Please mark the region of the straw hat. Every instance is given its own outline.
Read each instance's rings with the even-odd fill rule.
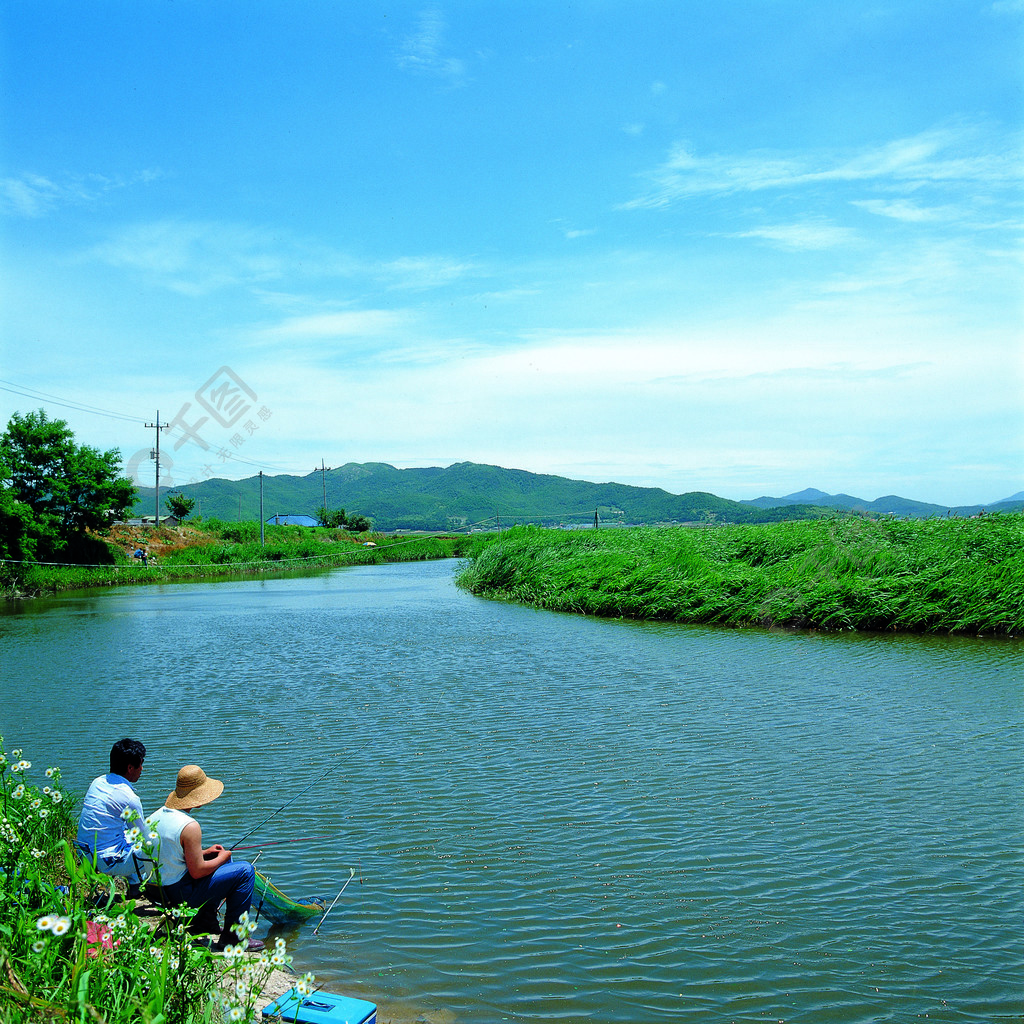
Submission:
[[[174,809],[188,809],[198,807],[212,802],[223,792],[224,784],[219,780],[208,777],[199,765],[186,765],[178,772],[175,790],[169,794],[164,805]]]

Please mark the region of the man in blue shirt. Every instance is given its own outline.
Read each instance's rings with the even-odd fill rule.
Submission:
[[[110,773],[94,779],[84,797],[77,836],[77,844],[94,855],[96,866],[103,873],[125,877],[133,887],[139,883],[135,862],[131,854],[133,845],[124,832],[134,826],[126,820],[132,811],[137,813],[140,826],[143,815],[141,802],[134,788],[141,775],[146,752],[144,745],[138,740],[125,738],[116,742],[110,752]]]

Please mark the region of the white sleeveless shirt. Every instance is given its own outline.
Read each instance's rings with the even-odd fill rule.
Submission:
[[[185,827],[196,819],[181,811],[163,806],[146,819],[152,831],[156,832],[158,839],[157,863],[159,875],[159,885],[170,885],[179,881],[188,873],[181,841],[181,834]]]

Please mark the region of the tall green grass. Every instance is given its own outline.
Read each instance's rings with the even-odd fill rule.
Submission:
[[[497,536],[470,553],[471,562],[459,575],[459,584],[475,594],[586,614],[683,622],[876,631],[889,630],[1019,636],[1024,630],[1024,515],[1017,513],[967,519],[873,520],[849,516],[812,521],[705,528],[647,528],[580,531],[517,528]]]

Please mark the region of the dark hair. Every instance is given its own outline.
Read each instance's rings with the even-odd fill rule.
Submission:
[[[146,754],[146,749],[141,741],[128,738],[123,738],[114,744],[110,753],[110,771],[115,774],[124,775],[125,769],[143,764]]]

